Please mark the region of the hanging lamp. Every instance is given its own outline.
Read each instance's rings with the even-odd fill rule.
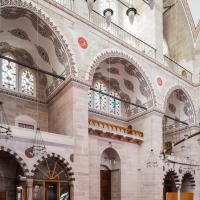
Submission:
[[[129,0],[129,7],[126,12],[127,17],[128,16],[130,24],[132,25],[134,21],[135,17],[136,13],[137,15],[137,10],[138,9],[134,8],[133,4],[133,0]]]
[[[114,11],[110,8],[108,8],[104,10],[103,13],[104,16],[106,20],[107,27],[110,27],[113,14],[114,14]]]
[[[148,0],[149,5],[151,9],[153,9],[155,5],[155,0]]]
[[[11,130],[8,122],[6,114],[3,107],[3,102],[0,102],[0,139],[5,139],[7,140],[13,138],[12,133],[11,135]]]
[[[148,159],[146,163],[146,166],[149,168],[154,168],[158,167],[158,163],[153,149],[151,149],[150,152]]]
[[[42,156],[46,154],[46,147],[43,139],[42,134],[39,127],[39,116],[38,101],[39,103],[38,99],[38,95],[36,95],[36,99],[37,105],[36,103],[37,107],[36,106],[37,114],[37,127],[35,131],[35,134],[33,144],[30,148],[26,149],[29,151],[29,155],[31,156],[33,155],[34,156],[38,156],[36,157]],[[37,65],[37,71],[36,69],[37,73],[36,76],[38,79],[39,75],[38,67]],[[37,18],[37,35],[38,33],[38,29],[39,31],[38,26],[38,15]],[[39,42],[38,38],[40,37],[37,37],[37,43],[39,43]],[[31,154],[32,152],[32,155]]]
[[[87,3],[87,5],[89,13],[91,13],[93,9],[94,5],[94,2],[95,4],[96,0],[85,0]]]
[[[36,130],[33,146],[32,148],[34,156],[44,156],[42,155],[46,154],[46,147],[43,140],[42,135],[40,131],[40,128],[37,128]]]
[[[137,15],[137,10],[133,7],[131,7],[127,9],[126,14],[128,16],[130,24],[132,25],[134,21],[135,17],[136,13]]]

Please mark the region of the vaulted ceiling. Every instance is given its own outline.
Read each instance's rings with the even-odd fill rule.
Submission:
[[[51,29],[44,21],[28,10],[20,8],[9,7],[1,9],[0,16],[0,53],[3,54],[9,53],[13,55],[16,59],[22,62],[27,64],[36,65],[46,71],[55,73],[56,74],[61,74],[65,70],[66,56],[64,49],[63,50],[62,45],[54,33]],[[48,77],[49,83],[52,81],[50,76]]]

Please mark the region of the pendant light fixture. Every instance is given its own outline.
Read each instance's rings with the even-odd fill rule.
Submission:
[[[106,0],[104,9],[103,14],[106,20],[107,28],[110,27],[112,19],[112,17],[114,13],[113,9],[111,7],[111,0]]]
[[[43,139],[42,134],[39,127],[39,110],[38,106],[39,102],[37,92],[36,93],[36,99],[37,103],[36,101],[37,109],[36,107],[37,113],[37,127],[35,131],[35,135],[34,139],[33,144],[29,149],[30,149],[32,154],[35,156],[39,157],[45,155],[46,153],[46,147]],[[37,17],[37,43],[39,44],[38,34],[39,26],[38,15]],[[36,80],[40,79],[39,78],[39,76],[38,65],[37,67]],[[36,89],[37,91],[37,88]]]
[[[108,8],[104,10],[103,13],[106,20],[107,27],[110,27],[113,14],[114,14],[114,11],[110,8]]]
[[[153,9],[155,5],[155,0],[148,0],[149,5],[151,9]]]
[[[46,147],[43,140],[42,135],[40,131],[40,128],[37,128],[36,131],[34,141],[33,148],[32,146],[34,156],[44,156],[42,155],[46,154]]]
[[[127,17],[128,16],[130,24],[132,25],[134,21],[135,17],[136,13],[137,15],[137,10],[138,9],[134,8],[133,4],[133,0],[129,0],[129,7],[126,12]]]
[[[13,138],[13,136],[12,136],[10,127],[8,123],[7,117],[3,107],[3,102],[0,102],[0,139],[5,139],[7,140]]]
[[[150,135],[151,139],[150,137],[151,142],[150,140],[151,144],[151,147],[150,152],[148,158],[146,162],[146,167],[149,168],[157,168],[158,166],[158,164],[156,156],[152,147],[152,118],[151,120],[151,137]]]
[[[89,14],[93,11],[94,3],[97,1],[95,0],[84,0],[87,2],[87,6],[88,8]]]

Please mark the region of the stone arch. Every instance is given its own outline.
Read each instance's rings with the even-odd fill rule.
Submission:
[[[169,175],[174,179],[174,182],[177,189],[180,185],[180,179],[178,174],[175,170],[171,169],[170,169],[165,173],[163,181],[163,185],[164,185],[166,177]]]
[[[67,61],[66,65],[64,65],[70,68],[68,69],[66,69],[66,75],[71,74],[72,76],[76,76],[78,72],[78,70],[75,66],[74,58],[73,57],[71,52],[73,51],[69,48],[69,46],[66,42],[65,36],[63,36],[63,35],[57,26],[56,26],[51,18],[39,8],[37,6],[30,2],[26,2],[25,0],[9,0],[11,1],[6,0],[2,0],[0,3],[0,8],[6,8],[13,7],[22,8],[28,10],[33,13],[46,23],[49,26],[53,33],[54,33],[61,44],[62,45],[66,55]]]
[[[180,89],[178,90],[182,90],[188,99],[190,104],[192,108],[192,114],[191,118],[193,123],[197,122],[196,121],[195,112],[194,104],[193,106],[191,95],[189,93],[183,86],[179,85],[176,85],[172,87],[165,93],[164,98],[162,109],[164,113],[165,113],[165,112],[167,108],[167,102],[170,96],[174,91]]]
[[[134,57],[133,57],[125,52],[118,49],[107,49],[103,51],[96,56],[90,65],[86,74],[85,80],[86,79],[91,84],[92,84],[93,76],[94,78],[95,71],[100,64],[102,62],[107,59],[111,57],[118,57],[128,61],[129,62],[135,66],[142,75],[147,83],[150,89],[151,94],[153,102],[153,106],[155,106],[157,105],[157,101],[154,88],[152,83],[146,74],[146,73],[142,67],[135,61]]]
[[[181,179],[181,187],[183,190],[184,184],[184,182],[187,181],[189,182],[189,185],[187,185],[188,188],[188,186],[190,187],[187,189],[193,190],[195,187],[196,186],[194,177],[190,171],[186,171],[183,175]]]
[[[21,167],[23,171],[24,175],[24,176],[28,177],[29,175],[29,170],[27,165],[21,157],[14,151],[9,148],[3,147],[5,146],[0,146],[0,151],[3,151],[8,153],[13,156],[14,156],[14,157]]]
[[[66,161],[66,159],[59,155],[55,153],[50,153],[46,155],[41,157],[42,158],[39,158],[33,166],[32,170],[31,171],[31,176],[33,176],[35,171],[42,161],[43,162],[45,159],[50,158],[54,158],[60,161],[65,168],[68,176],[69,176],[69,180],[71,185],[73,185],[73,183],[75,180],[74,173],[71,166],[70,165],[68,161]]]

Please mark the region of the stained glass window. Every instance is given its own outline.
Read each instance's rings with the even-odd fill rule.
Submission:
[[[27,94],[30,95],[34,95],[34,77],[32,73],[28,70],[26,70],[22,72],[21,81],[21,90],[22,92]]]
[[[102,93],[107,93],[107,91],[106,87],[103,82],[99,81],[97,82],[96,82],[94,87],[97,91],[98,89],[98,92],[94,92],[94,108],[99,110],[106,111],[107,105],[107,96],[104,94]]]
[[[121,110],[121,106],[120,101],[114,98],[110,97],[109,98],[109,111],[111,114],[120,115],[121,113],[120,114]],[[110,94],[111,96],[119,98],[118,92],[117,94],[115,91],[111,91]]]
[[[10,62],[4,59],[2,59],[2,86],[9,89],[15,90],[16,88],[16,67],[15,63]],[[12,57],[8,56],[6,56],[10,58]]]

